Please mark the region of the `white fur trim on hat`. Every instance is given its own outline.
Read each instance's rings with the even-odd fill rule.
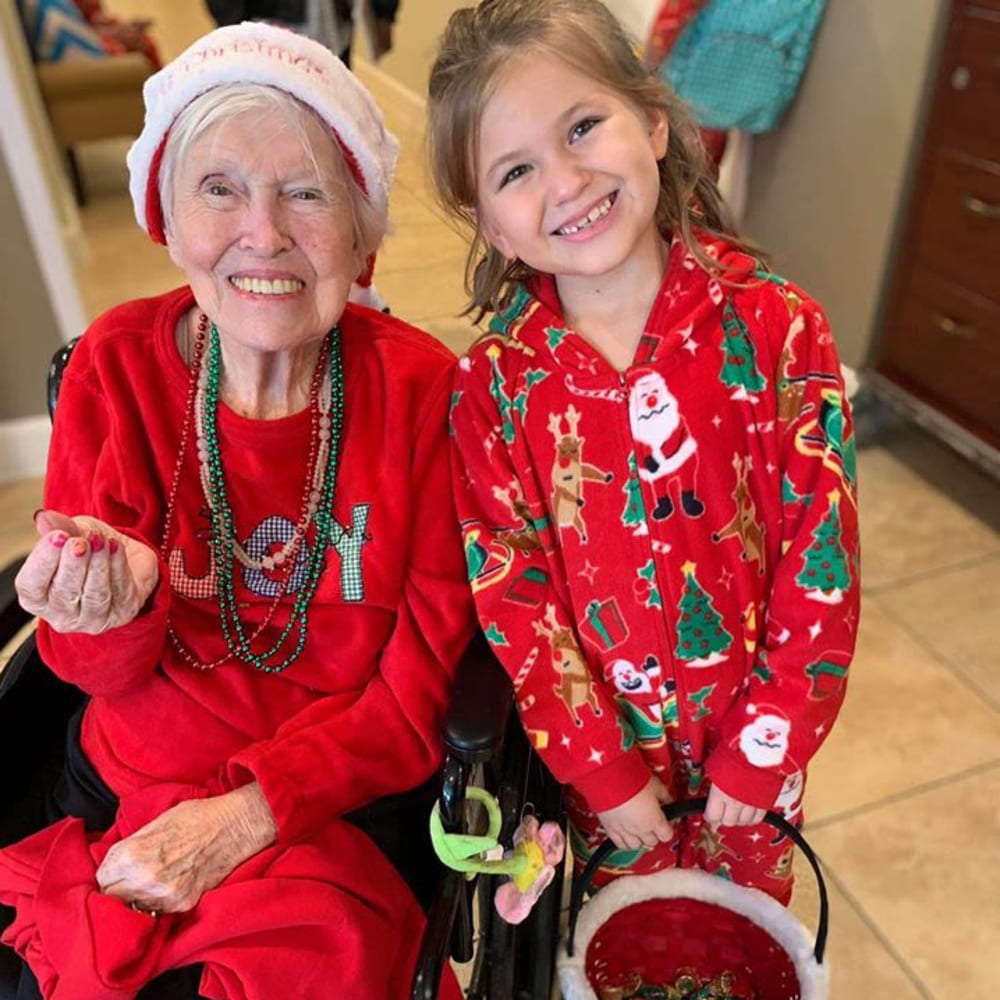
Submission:
[[[382,233],[387,225],[389,193],[395,172],[399,143],[385,127],[382,115],[367,89],[333,52],[317,42],[286,29],[256,22],[246,22],[209,32],[145,82],[143,91],[146,113],[143,130],[128,152],[129,186],[136,217],[141,227],[156,238],[156,221],[147,217],[147,198],[152,196],[150,170],[171,126],[182,109],[202,93],[224,84],[257,83],[283,90],[314,110],[332,129],[361,172],[360,184],[383,220]]]

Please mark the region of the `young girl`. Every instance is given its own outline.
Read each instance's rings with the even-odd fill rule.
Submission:
[[[821,310],[803,291],[766,271],[729,228],[690,121],[661,83],[644,71],[620,26],[599,0],[488,0],[452,15],[430,81],[430,158],[443,203],[475,228],[469,266],[473,310],[494,312],[489,329],[464,358],[452,404],[458,496],[470,573],[482,626],[513,680],[522,723],[552,773],[567,786],[577,860],[608,835],[618,847],[606,875],[695,865],[787,900],[791,891],[791,846],[761,819],[770,807],[799,822],[806,767],[838,715],[858,624],[857,510],[851,422],[833,341]],[[667,824],[660,803],[708,794],[705,822]]]

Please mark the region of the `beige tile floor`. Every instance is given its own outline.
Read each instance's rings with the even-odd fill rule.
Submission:
[[[824,861],[831,892],[832,1000],[867,998],[956,1000],[995,995],[1000,984],[1000,601],[1000,488],[937,443],[911,428],[891,427],[860,455],[862,533],[864,550],[864,610],[851,685],[840,721],[812,769],[806,833]],[[404,146],[392,207],[397,232],[386,240],[377,273],[379,287],[397,312],[460,351],[470,338],[468,324],[455,316],[462,303],[463,244],[429,196],[422,165],[422,107],[405,88],[362,65],[358,71],[370,84]],[[125,190],[124,144],[112,142],[85,147],[82,160],[92,198],[82,217],[92,253],[78,275],[89,315],[126,298],[170,287],[179,280],[162,249],[151,245],[134,226]],[[42,483],[32,480],[0,488],[0,558],[7,560],[31,543],[30,512],[38,505]],[[111,9],[150,12],[161,26],[165,54],[171,55],[208,24],[195,0],[156,4],[116,0]],[[816,894],[803,867],[793,910],[806,925],[815,924]],[[408,72],[423,58],[422,51],[412,54]]]

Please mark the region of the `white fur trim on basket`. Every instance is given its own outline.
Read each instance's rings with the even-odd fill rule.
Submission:
[[[597,1000],[597,995],[588,982],[585,966],[587,950],[596,932],[614,914],[625,907],[648,900],[667,898],[688,898],[719,906],[742,915],[770,934],[788,954],[799,978],[800,1000],[826,1000],[829,994],[829,964],[815,962],[813,935],[781,904],[761,891],[736,885],[723,878],[697,870],[671,869],[648,875],[624,876],[607,885],[581,909],[576,928],[573,957],[566,954],[566,941],[560,943],[557,961],[560,985],[564,1000]]]

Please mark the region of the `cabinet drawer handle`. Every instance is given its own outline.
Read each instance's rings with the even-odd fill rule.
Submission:
[[[996,220],[1000,220],[1000,204],[991,204],[970,194],[964,194],[962,197],[962,203],[964,208],[971,213],[987,219]]]
[[[936,328],[942,332],[950,336],[956,336],[965,339],[973,339],[976,334],[976,328],[970,324],[962,324],[957,322],[949,317],[939,313],[933,313],[933,322]]]

